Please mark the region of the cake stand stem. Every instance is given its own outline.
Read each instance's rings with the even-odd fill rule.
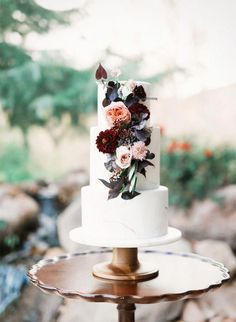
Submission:
[[[93,274],[97,277],[114,280],[127,281],[127,280],[132,281],[139,281],[157,277],[158,273],[158,269],[155,263],[140,263],[138,259],[138,248],[113,248],[112,258],[111,262],[104,262],[94,265],[93,270]]]
[[[139,266],[138,255],[138,249],[136,248],[113,248],[112,262],[112,266],[121,268],[127,272],[133,272],[137,270]]]
[[[118,304],[117,308],[118,310],[119,322],[134,322],[135,320],[135,308],[136,310],[135,304],[125,303],[121,304]]]

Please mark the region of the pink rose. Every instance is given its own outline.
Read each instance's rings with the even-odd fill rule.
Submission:
[[[141,141],[137,141],[139,142],[136,142],[132,145],[131,150],[133,158],[138,160],[142,160],[146,157],[148,150],[148,149],[145,144],[145,143]]]
[[[104,111],[106,119],[110,127],[111,126],[117,125],[121,123],[126,123],[126,124],[130,123],[131,119],[131,114],[128,109],[123,102],[119,101],[120,102],[113,102],[109,105],[104,108]]]
[[[126,146],[121,146],[116,149],[116,163],[120,168],[125,169],[129,167],[131,163],[132,155],[130,149]]]

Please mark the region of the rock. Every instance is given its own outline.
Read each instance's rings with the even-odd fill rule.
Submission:
[[[74,228],[81,226],[81,198],[79,197],[71,203],[59,216],[57,220],[58,236],[60,244],[66,252],[68,252],[72,253],[78,251],[83,251],[88,249],[92,248],[89,246],[78,244],[74,242],[69,239],[69,232]]]
[[[233,253],[231,249],[227,243],[223,241],[209,240],[205,240],[203,241],[199,241],[195,243],[194,244],[194,251],[200,255],[204,256],[209,257],[224,264],[229,270],[232,276],[236,271],[236,258]]]
[[[186,304],[183,311],[182,318],[184,321],[185,322],[204,322],[206,321],[205,317],[196,301],[191,300],[186,303]]]
[[[19,188],[12,185],[8,185],[2,184],[0,187],[0,220],[6,223],[6,229],[0,231],[0,243],[2,242],[7,234],[15,233],[20,236],[25,235],[27,231],[31,229],[36,227],[38,223],[39,208],[35,200],[23,193]]]
[[[105,322],[103,321],[117,322],[118,318],[117,304],[105,303],[93,303],[79,302],[70,300],[66,300],[64,305],[60,309],[60,313],[57,322],[75,322],[73,321],[87,322],[88,320],[92,322]],[[140,322],[144,321],[147,322],[164,322],[172,321],[180,315],[183,305],[183,301],[179,301],[175,302],[171,302],[154,304],[136,305],[136,309],[135,314],[136,318],[135,321]]]
[[[183,301],[177,301],[175,302],[162,302],[155,304],[141,305],[137,305],[136,314],[136,321],[139,322],[163,322],[174,321],[181,313],[184,303]]]
[[[200,303],[203,302],[207,303],[215,313],[217,315],[215,316],[219,316],[223,317],[221,321],[223,321],[223,318],[228,318],[235,319],[236,321],[236,309],[235,311],[236,305],[236,282],[235,280],[232,284],[228,283],[224,285],[216,291],[205,294],[204,298],[200,299],[199,300]]]
[[[29,284],[24,288],[20,298],[12,305],[8,308],[4,314],[0,316],[0,322],[17,322],[21,321],[28,322],[56,322],[56,318],[58,313],[58,310],[64,299],[56,295],[52,295],[46,294],[31,284]]]
[[[223,321],[223,317],[221,316],[217,316],[213,317],[213,318],[208,321],[210,322],[222,322]]]
[[[69,172],[67,175],[65,175],[59,182],[55,183],[57,184],[58,192],[58,200],[62,206],[66,206],[74,200],[78,195],[82,186],[86,185],[89,181],[87,172],[83,170],[77,170]]]
[[[214,239],[223,240],[230,244],[233,249],[236,249],[236,231],[235,227],[236,223],[236,185],[231,185],[218,190],[215,194],[216,199],[217,197],[218,202],[206,198],[204,201],[195,201],[190,209],[184,210],[179,210],[171,207],[169,213],[170,215],[170,225],[180,229],[185,237],[192,239],[196,239],[200,240],[205,239]]]

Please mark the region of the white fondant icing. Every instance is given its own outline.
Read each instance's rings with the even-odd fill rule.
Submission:
[[[107,240],[103,238],[96,237],[96,235],[91,236],[85,231],[83,227],[77,227],[70,231],[70,239],[73,241],[81,244],[90,245],[101,247],[134,248],[145,247],[158,246],[174,242],[181,238],[181,232],[177,229],[172,227],[168,227],[167,234],[159,237],[150,238],[126,240],[118,239],[111,239]]]
[[[154,164],[154,167],[149,165],[146,169],[146,178],[142,174],[138,174],[137,189],[141,189],[143,190],[157,188],[160,183],[160,128],[156,127],[152,129],[151,142],[148,149],[155,154],[155,158],[153,160],[149,160]],[[99,178],[109,181],[109,175],[110,175],[109,171],[105,168],[104,164],[107,160],[106,154],[98,151],[96,144],[96,138],[100,131],[99,127],[92,127],[90,130],[90,184],[93,185],[98,183],[100,186]]]
[[[82,226],[88,235],[108,240],[111,239],[127,240],[149,238],[162,236],[167,233],[168,223],[167,213],[168,205],[168,189],[164,186],[154,189],[139,191],[142,193],[131,200],[124,200],[119,197],[111,200],[107,200],[108,189],[101,184],[101,187],[97,186],[87,186],[82,188]]]

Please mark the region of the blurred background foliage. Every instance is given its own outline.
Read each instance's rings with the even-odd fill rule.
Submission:
[[[195,200],[202,200],[208,197],[213,199],[217,202],[223,202],[213,195],[216,190],[224,186],[236,183],[236,150],[230,147],[220,146],[213,149],[205,148],[188,141],[179,141],[167,139],[164,139],[163,148],[161,155],[161,178],[164,185],[168,186],[170,190],[169,197],[170,204],[176,206],[183,208],[191,206],[192,202]]]

